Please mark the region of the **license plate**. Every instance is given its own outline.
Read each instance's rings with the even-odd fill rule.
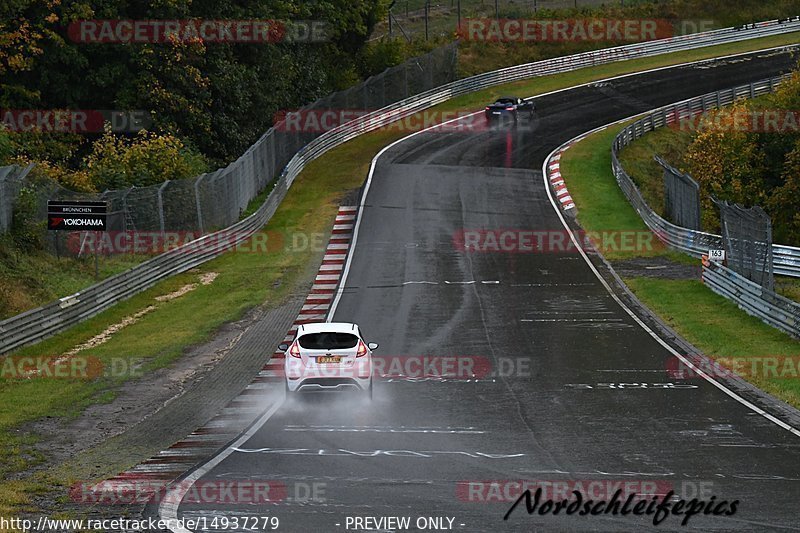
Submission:
[[[494,115],[499,115],[502,113],[500,112],[493,112]]]
[[[340,363],[342,358],[339,356],[324,356],[320,357],[317,357],[316,360],[318,364],[331,363]]]

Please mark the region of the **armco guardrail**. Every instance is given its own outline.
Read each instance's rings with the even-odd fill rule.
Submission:
[[[454,97],[508,82],[574,70],[585,67],[767,36],[800,31],[800,16],[790,21],[770,21],[758,23],[746,29],[729,28],[583,53],[506,68],[455,81],[385,107],[322,134],[297,152],[285,168],[264,204],[253,215],[222,231],[235,235],[234,244],[245,239],[269,220],[294,180],[308,163],[333,148],[356,137]],[[199,253],[188,251],[194,243],[190,243],[141,264],[124,273],[112,277],[72,296],[0,322],[0,355],[24,345],[37,342],[92,316],[172,275],[183,272],[217,256],[229,249],[227,245],[215,244]],[[201,238],[208,242],[215,242],[215,233]]]
[[[626,127],[616,136],[612,145],[612,168],[618,184],[630,202],[650,229],[667,245],[697,257],[707,254],[710,249],[723,249],[722,236],[680,227],[659,216],[647,203],[637,187],[620,163],[618,157],[619,150],[646,133],[711,109],[730,104],[739,99],[751,98],[772,92],[788,75],[786,75],[704,95],[657,109]],[[773,245],[774,273],[782,275],[800,277],[800,248],[781,245]]]
[[[703,265],[703,282],[715,292],[737,303],[740,308],[769,324],[791,335],[796,338],[800,338],[800,304],[766,289],[716,262],[704,260]]]

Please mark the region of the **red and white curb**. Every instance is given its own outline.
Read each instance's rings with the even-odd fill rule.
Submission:
[[[238,436],[242,430],[264,411],[266,401],[272,399],[278,382],[283,382],[284,353],[277,350],[248,386],[212,419],[202,427],[155,456],[114,477],[89,487],[76,486],[71,489],[71,496],[74,501],[89,503],[104,502],[113,503],[115,498],[129,498],[135,495],[135,500],[125,503],[146,503],[152,496],[166,488],[191,468],[205,460]],[[357,207],[345,206],[339,208],[328,246],[312,288],[292,326],[282,342],[292,342],[299,325],[325,321],[335,292],[342,274],[353,234]]]
[[[570,195],[560,170],[560,160],[564,152],[573,144],[571,143],[564,146],[549,159],[547,163],[548,176],[548,180],[562,209],[567,211],[577,208]]]
[[[358,208],[353,206],[344,206],[339,209],[325,254],[314,283],[295,322],[285,337],[283,342],[288,343],[293,341],[298,325],[325,321],[342,274],[353,235],[355,220]],[[276,379],[282,379],[283,360],[285,356],[284,352],[276,351],[269,362],[258,376],[265,381]]]

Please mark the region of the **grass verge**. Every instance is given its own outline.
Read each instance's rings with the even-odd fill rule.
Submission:
[[[735,304],[711,291],[700,280],[666,279],[651,277],[630,277],[623,280],[642,302],[681,335],[711,358],[746,359],[749,364],[761,357],[800,356],[800,342],[740,310]],[[646,227],[619,188],[611,171],[610,150],[612,139],[625,125],[619,125],[589,136],[570,148],[561,159],[561,171],[579,210],[579,223],[588,232],[626,230],[645,230]],[[768,372],[743,376],[758,387],[800,409],[800,381],[797,376],[781,378]],[[611,260],[627,259],[665,255],[683,262],[698,263],[697,259],[660,248],[641,252],[609,253],[605,256]]]
[[[79,258],[69,257],[58,258],[45,251],[22,252],[12,243],[9,235],[2,235],[0,239],[0,321],[25,311],[48,303],[60,297],[74,293],[97,282],[95,278],[95,260],[93,256]],[[147,256],[125,254],[98,258],[98,279],[101,280],[129,269],[148,258]]]
[[[176,276],[59,335],[16,353],[29,356],[62,354],[108,328],[152,305],[154,309],[134,323],[116,332],[106,343],[84,352],[104,362],[117,359],[142,361],[142,372],[162,367],[178,358],[185,347],[208,339],[221,324],[235,320],[252,307],[280,302],[294,289],[316,253],[312,249],[292,250],[280,247],[265,253],[232,252],[205,264],[194,272]],[[361,185],[373,156],[386,144],[409,133],[395,127],[361,136],[329,152],[309,165],[300,176],[266,228],[267,239],[280,235],[326,233],[332,223],[339,201],[346,192]],[[0,474],[7,480],[41,461],[30,449],[35,436],[19,431],[21,425],[45,416],[74,416],[91,403],[113,400],[114,387],[132,376],[123,375],[85,380],[21,379],[0,381],[0,401],[4,408],[0,416]],[[534,95],[611,76],[721,55],[795,43],[797,35],[786,35],[583,69],[573,72],[514,83],[457,98],[434,109],[439,111],[474,110],[501,93]],[[35,481],[0,481],[0,512],[8,515],[31,504],[30,496],[42,487]],[[196,283],[198,274],[219,272],[215,281],[167,302],[153,303],[157,296],[171,293],[190,283]],[[241,249],[252,249],[252,243],[246,243]],[[631,216],[627,223],[636,223]]]
[[[739,309],[736,304],[711,291],[699,280],[664,280],[652,278],[627,278],[625,283],[646,305],[695,346],[714,359],[727,358],[738,359],[746,363],[744,369],[753,368],[752,364],[766,357],[787,356],[797,358],[800,354],[800,342]],[[800,409],[800,382],[797,375],[781,377],[779,373],[764,369],[763,375],[747,371],[746,379],[767,392]]]

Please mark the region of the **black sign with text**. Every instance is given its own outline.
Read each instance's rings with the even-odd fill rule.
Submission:
[[[65,231],[106,231],[107,225],[107,203],[94,201],[48,201],[48,230]]]

